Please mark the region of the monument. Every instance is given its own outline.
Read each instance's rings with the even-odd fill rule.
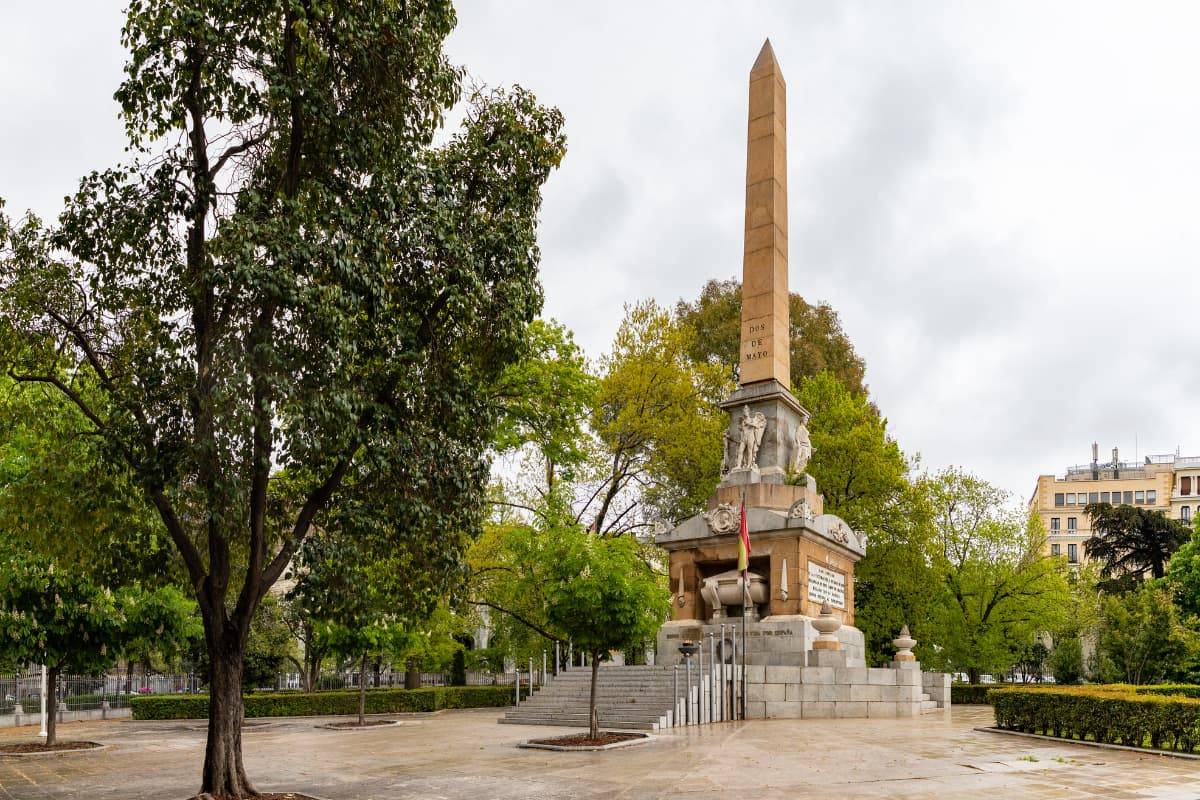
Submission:
[[[763,46],[750,73],[740,351],[737,388],[720,406],[729,412],[719,484],[704,511],[656,535],[655,542],[668,551],[673,617],[659,630],[656,661],[660,664],[678,663],[682,642],[709,643],[725,664],[736,647],[740,664],[744,656],[747,717],[856,716],[910,716],[948,704],[948,676],[921,672],[911,653],[907,629],[896,642],[901,650],[891,668],[866,668],[863,635],[854,625],[854,568],[865,553],[866,537],[837,516],[826,512],[814,478],[806,472],[813,449],[807,426],[812,415],[791,395],[787,201],[786,84],[769,40]],[[738,544],[743,503],[751,547],[747,581],[737,569]]]

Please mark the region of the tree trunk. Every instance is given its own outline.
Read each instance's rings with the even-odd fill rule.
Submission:
[[[976,668],[968,668],[967,672],[969,684],[976,685],[979,683],[980,674],[980,670]]]
[[[210,644],[211,678],[209,686],[209,722],[201,791],[220,797],[240,798],[257,794],[245,775],[242,753],[243,698],[242,691],[243,657],[242,646],[235,634],[230,634],[222,641]]]
[[[361,659],[359,680],[358,726],[365,726],[365,708],[366,686],[367,667],[368,659],[364,652]]]
[[[599,726],[596,696],[600,658],[598,652],[592,652],[592,661],[589,712],[589,738],[594,740],[598,738],[599,734]]]
[[[417,689],[421,687],[421,676],[419,668],[419,662],[415,659],[409,659],[406,664],[405,685],[405,689]]]
[[[57,700],[57,685],[59,673],[59,667],[49,667],[46,691],[46,710],[47,714],[46,725],[47,736],[46,743],[49,747],[56,744]]]
[[[373,687],[378,688],[381,686],[382,656],[377,656],[373,665]]]
[[[132,695],[133,678],[134,668],[134,660],[130,657],[127,661],[125,693],[127,697]]]

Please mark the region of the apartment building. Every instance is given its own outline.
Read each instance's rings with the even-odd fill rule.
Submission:
[[[1079,564],[1085,560],[1084,544],[1092,535],[1089,518],[1084,512],[1085,505],[1096,502],[1144,506],[1189,523],[1195,513],[1200,512],[1200,457],[1182,457],[1176,454],[1146,456],[1143,461],[1121,462],[1116,447],[1112,451],[1112,459],[1105,463],[1099,462],[1097,445],[1093,444],[1092,463],[1069,467],[1064,475],[1040,475],[1028,507],[1038,514],[1048,535],[1048,546],[1050,554],[1066,556],[1069,563]]]

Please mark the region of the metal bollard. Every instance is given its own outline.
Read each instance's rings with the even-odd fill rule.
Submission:
[[[685,708],[685,725],[691,725],[691,681],[690,658],[685,658],[686,685]]]
[[[680,712],[678,696],[678,663],[673,666],[673,704],[672,727],[679,727],[679,722]]]
[[[554,673],[557,678],[561,666],[560,647],[560,643],[556,640],[555,645]]]
[[[547,676],[547,653],[545,649],[543,649],[542,654],[542,667],[540,679],[543,686],[545,684]]]
[[[709,632],[709,661],[710,669],[708,685],[709,689],[709,697],[707,705],[709,721],[715,723],[716,677],[716,661],[715,640],[713,632]]]

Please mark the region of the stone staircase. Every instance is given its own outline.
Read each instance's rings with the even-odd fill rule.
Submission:
[[[654,731],[670,727],[673,719],[673,669],[661,666],[600,666],[597,680],[597,709],[601,728]],[[511,724],[587,727],[591,672],[591,668],[574,668],[561,673],[527,700],[507,712],[499,722]]]

